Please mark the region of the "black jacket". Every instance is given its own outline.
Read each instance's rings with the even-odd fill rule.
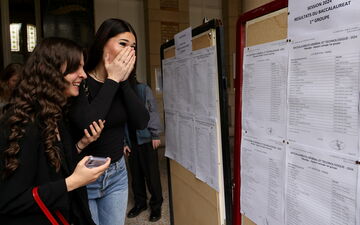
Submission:
[[[5,179],[0,178],[0,224],[13,225],[17,224],[22,225],[44,225],[50,223],[33,199],[32,192],[33,187],[39,186],[38,194],[50,211],[58,210],[70,221],[75,225],[90,225],[95,223],[91,219],[86,190],[84,187],[75,190],[71,192],[67,192],[65,178],[71,174],[74,168],[77,156],[75,148],[64,124],[59,124],[59,129],[61,140],[58,144],[63,158],[60,172],[56,172],[54,168],[49,163],[46,156],[41,138],[41,131],[36,123],[32,123],[27,127],[25,135],[20,142],[20,151],[19,156],[20,164],[14,174]],[[3,162],[2,153],[7,147],[7,139],[9,132],[3,122],[0,122],[0,172],[3,168]]]

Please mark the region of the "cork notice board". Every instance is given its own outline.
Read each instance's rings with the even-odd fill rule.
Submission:
[[[231,187],[229,151],[228,136],[227,111],[226,104],[227,106],[226,88],[224,80],[226,76],[223,69],[223,33],[221,25],[221,21],[213,20],[205,24],[192,30],[192,49],[193,51],[214,46],[216,46],[217,54],[217,65],[214,66],[218,72],[218,84],[219,90],[216,94],[219,99],[219,103],[217,107],[218,114],[216,130],[218,147],[217,145],[219,161],[222,162],[217,165],[219,176],[219,191],[217,191],[201,180],[197,179],[195,175],[174,160],[169,159],[168,169],[171,218],[171,224],[180,225],[220,225],[231,224],[231,191],[226,191]],[[161,46],[161,59],[166,59],[175,57],[175,52],[174,39]]]
[[[242,130],[241,123],[242,118],[241,114],[242,84],[243,79],[242,76],[243,50],[244,48],[256,45],[275,41],[285,39],[287,38],[287,18],[288,14],[287,7],[287,1],[277,0],[246,13],[241,16],[238,21],[237,34],[237,53],[240,57],[238,58],[237,65],[236,92],[236,116],[235,137],[234,164],[234,178],[235,182],[234,195],[234,208],[233,213],[234,225],[257,225],[244,215],[241,215],[240,195],[241,183],[240,172],[241,168],[240,164],[241,128]]]

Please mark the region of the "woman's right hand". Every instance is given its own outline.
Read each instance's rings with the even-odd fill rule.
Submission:
[[[67,190],[68,192],[80,187],[84,186],[90,183],[95,181],[109,166],[111,161],[109,157],[107,161],[104,165],[92,168],[89,168],[85,166],[85,162],[88,160],[89,156],[85,156],[77,165],[74,171],[70,176],[65,179],[66,187],[67,185]]]
[[[107,72],[108,76],[107,78],[113,80],[117,82],[121,82],[127,80],[134,67],[135,62],[136,58],[134,49],[130,47],[126,47],[121,49],[115,58],[110,62],[110,58],[109,53],[103,53],[105,54],[104,61],[105,68]]]
[[[101,133],[104,128],[105,120],[103,120],[99,119],[98,122],[93,121],[92,124],[89,125],[89,128],[91,132],[91,135],[90,132],[89,133],[88,129],[84,129],[84,136],[77,142],[75,146],[76,146],[78,153],[79,153],[91,143],[95,141],[99,138]]]

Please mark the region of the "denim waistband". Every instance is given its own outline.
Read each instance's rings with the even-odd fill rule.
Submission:
[[[124,157],[121,157],[120,159],[116,161],[111,163],[108,169],[113,168],[117,169],[120,168],[121,164],[126,162],[124,162]]]

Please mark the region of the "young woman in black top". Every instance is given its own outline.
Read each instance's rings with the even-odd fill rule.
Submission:
[[[123,153],[123,141],[125,124],[127,123],[136,129],[144,129],[147,125],[149,119],[149,115],[141,100],[139,99],[131,85],[134,80],[136,55],[135,53],[136,43],[136,38],[135,33],[130,24],[125,21],[118,19],[108,19],[102,23],[96,34],[94,42],[89,51],[88,58],[84,68],[89,75],[85,82],[86,87],[81,90],[79,96],[74,99],[70,113],[71,121],[80,134],[81,132],[88,123],[96,118],[106,120],[106,126],[98,140],[92,143],[82,151],[86,154],[89,154],[100,157],[109,157],[112,159],[111,164],[108,170],[94,182],[87,186],[90,209],[94,220],[97,224],[106,225],[119,225],[124,224],[128,195],[128,184],[127,173]]]
[[[83,186],[97,179],[108,167],[110,163],[110,158],[105,165],[90,169],[85,166],[85,162],[89,157],[85,157],[76,165],[77,152],[75,146],[82,148],[98,138],[104,126],[102,121],[90,123],[90,129],[85,130],[85,135],[76,144],[72,141],[67,129],[65,118],[65,107],[68,97],[79,95],[79,85],[86,75],[83,69],[83,56],[82,49],[72,41],[60,38],[47,38],[37,45],[25,65],[22,79],[10,102],[9,106],[0,122],[0,218],[1,224],[13,225],[15,224],[40,225],[51,224],[35,201],[32,193],[33,187],[38,187],[38,194],[50,211],[59,210],[70,223],[76,225],[86,225],[93,224],[88,205],[86,190]]]

